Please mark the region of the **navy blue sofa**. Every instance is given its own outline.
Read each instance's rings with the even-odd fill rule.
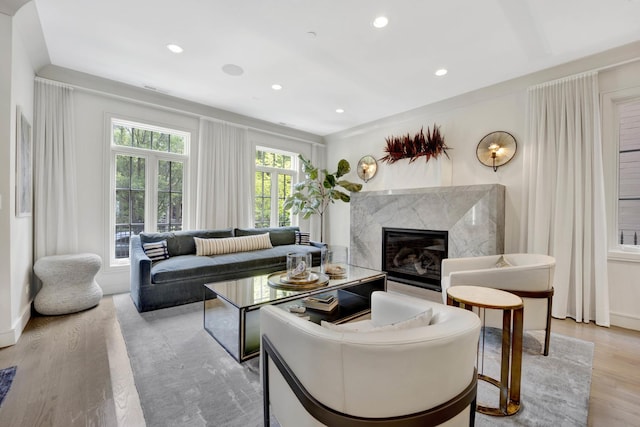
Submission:
[[[282,227],[278,228],[203,230],[180,231],[164,233],[142,233],[130,238],[130,291],[131,297],[138,311],[142,312],[194,302],[203,300],[203,284],[236,279],[261,274],[269,273],[286,269],[286,254],[293,251],[311,252],[314,266],[320,265],[322,243],[312,242],[308,245],[296,244],[296,233],[299,227]],[[194,237],[207,238],[220,238],[260,234],[269,232],[272,248],[252,251],[209,256],[197,256]],[[143,243],[166,240],[170,258],[153,263],[143,250]]]

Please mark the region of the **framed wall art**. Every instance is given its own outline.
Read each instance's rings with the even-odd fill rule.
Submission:
[[[16,216],[21,217],[27,217],[32,215],[32,189],[33,185],[32,178],[32,161],[33,157],[32,134],[32,129],[31,125],[23,114],[21,109],[18,105],[16,119],[17,124],[16,141]]]

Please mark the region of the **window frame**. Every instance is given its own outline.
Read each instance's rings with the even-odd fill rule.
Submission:
[[[293,187],[299,180],[299,164],[298,153],[290,151],[260,145],[256,145],[253,156],[253,186],[252,199],[253,213],[252,217],[254,228],[256,224],[255,207],[257,192],[256,194],[255,179],[256,172],[263,172],[271,174],[271,201],[278,200],[278,186],[272,184],[278,182],[278,176],[281,174],[291,176],[291,189],[293,192]],[[257,165],[255,162],[255,157],[258,151],[263,151],[271,153],[286,155],[291,157],[291,169],[288,169]],[[269,227],[277,227],[279,221],[278,203],[271,203],[271,221]],[[290,214],[291,226],[298,226],[298,215]]]
[[[640,253],[624,250],[619,242],[618,225],[619,172],[619,153],[620,149],[619,138],[619,120],[618,107],[622,104],[640,100],[640,86],[621,90],[604,93],[601,98],[603,149],[603,167],[605,179],[605,192],[608,246],[608,259],[616,261],[636,262],[640,263]]]
[[[116,232],[115,206],[116,202],[116,186],[115,177],[117,164],[116,159],[118,155],[141,157],[145,159],[145,221],[144,232],[153,232],[157,231],[158,180],[157,176],[160,161],[183,162],[182,191],[182,229],[188,228],[189,208],[188,198],[190,183],[190,161],[191,131],[172,126],[155,124],[145,120],[124,118],[119,116],[108,116],[106,120],[109,160],[110,165],[108,178],[109,186],[109,221],[106,242],[109,263],[109,267],[129,266],[129,258],[115,258],[116,245],[114,237]],[[183,136],[184,140],[184,150],[182,154],[158,151],[144,148],[123,146],[114,144],[113,125],[133,126],[140,129]]]

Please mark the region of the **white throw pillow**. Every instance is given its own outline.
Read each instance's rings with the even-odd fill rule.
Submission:
[[[196,255],[201,256],[224,254],[273,248],[268,232],[263,234],[226,238],[219,238],[205,239],[194,237],[196,248]]]
[[[390,324],[377,327],[368,327],[371,323],[358,322],[348,323],[336,325],[329,322],[321,321],[321,326],[325,327],[328,329],[340,332],[360,332],[364,333],[411,329],[416,327],[427,326],[430,324],[433,314],[433,309],[431,307],[411,318],[405,320]],[[360,323],[363,325],[358,325]]]

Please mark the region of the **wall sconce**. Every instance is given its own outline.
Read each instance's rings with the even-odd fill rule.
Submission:
[[[514,156],[517,150],[516,140],[510,133],[502,131],[495,131],[483,137],[478,144],[476,152],[478,160],[484,165],[493,168],[494,172],[497,171],[497,168],[509,162]]]
[[[357,174],[365,183],[374,177],[377,171],[377,162],[375,158],[370,155],[366,155],[360,159],[357,165]]]

